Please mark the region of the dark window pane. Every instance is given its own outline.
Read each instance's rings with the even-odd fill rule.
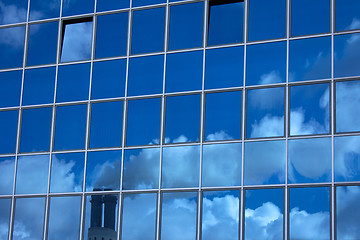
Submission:
[[[286,81],[286,69],[287,49],[287,45],[285,41],[283,42],[276,42],[272,43],[260,44],[251,45],[247,46],[246,85],[261,85],[277,83],[281,83]]]
[[[0,160],[0,172],[2,173],[0,176],[0,195],[11,195],[13,192],[14,173],[15,167],[15,157],[1,157]],[[1,226],[1,221],[3,221],[3,217],[1,213],[0,216],[0,224]],[[2,206],[0,202],[0,210],[3,210]],[[0,236],[2,236],[1,233],[0,231]],[[0,212],[3,213],[3,211]]]
[[[10,24],[14,23],[25,22],[26,20],[27,12],[28,0],[15,0],[17,1],[11,0],[2,0],[0,6],[0,24]]]
[[[45,1],[41,0],[31,0],[30,5],[30,21],[43,19],[59,17],[60,13],[60,0]]]
[[[48,22],[50,23],[34,24],[30,25],[29,30],[27,60],[27,66],[56,63],[57,48],[58,26],[58,22]]]
[[[157,55],[155,56],[150,56],[146,57],[134,58],[130,59],[129,66],[128,92],[128,95],[132,96],[137,95],[155,94],[162,93],[163,87],[163,81],[164,59],[164,55]]]
[[[126,55],[127,45],[128,18],[128,12],[122,13],[97,16],[96,48],[96,55],[95,53],[96,58],[100,58],[118,56]]]
[[[20,104],[20,97],[22,81],[22,71],[12,71],[10,72],[1,72],[0,75],[0,108],[4,107],[8,107],[17,106]]]
[[[15,153],[16,151],[16,145],[18,117],[18,112],[17,110],[15,111],[0,111],[0,154],[4,154]]]
[[[57,102],[65,102],[74,101],[87,100],[89,97],[90,70],[90,63],[82,64],[60,66],[59,68],[57,85],[57,89],[56,98]]]
[[[146,5],[150,5],[157,4],[166,3],[166,0],[132,0],[132,5],[133,7],[137,7]]]
[[[2,227],[3,225],[2,230],[0,233],[0,238],[3,239],[7,239],[8,237],[9,227],[8,229],[10,219],[11,205],[11,199],[0,199],[0,213],[1,211],[0,218],[0,224]]]
[[[91,98],[93,99],[114,98],[119,97],[123,97],[125,93],[126,68],[127,63],[126,59],[119,59],[119,60],[96,62],[93,63],[93,70],[92,81]]]
[[[64,16],[77,15],[81,14],[92,13],[94,10],[94,0],[63,0],[63,10],[62,15]]]
[[[291,0],[291,35],[294,36],[314,34],[326,33],[330,31],[330,0]]]
[[[85,145],[86,117],[87,119],[87,105],[73,105],[71,106],[58,106],[56,109],[55,137],[54,144],[54,150],[63,150],[80,149],[84,149]]]
[[[154,8],[152,9],[142,10],[133,12],[132,40],[131,54],[135,54],[163,51],[164,47],[164,34],[165,8]]]
[[[190,142],[200,141],[199,140],[200,110],[200,95],[185,95],[187,96],[166,97],[166,107],[165,130],[165,143]]]
[[[264,89],[247,90],[247,104],[246,137],[250,138],[269,137],[284,136],[284,88],[268,88]]]
[[[210,1],[209,14],[208,45],[216,45],[232,43],[238,43],[243,41],[244,2],[241,0],[237,1],[232,1],[229,3],[221,3],[221,1]]]
[[[23,105],[31,105],[42,104],[53,103],[54,99],[55,77],[56,70],[54,66],[49,68],[29,69],[25,71],[25,75],[23,95]]]
[[[234,186],[240,186],[241,184],[242,155],[242,143],[230,143],[228,144],[217,144],[205,145],[203,146],[202,167],[202,186],[207,187]]]
[[[130,5],[130,0],[121,0],[123,1],[115,0],[97,0],[97,10],[98,12],[103,11],[107,11],[119,9],[124,8],[128,8]]]
[[[127,121],[127,134],[126,143],[128,146],[133,145],[140,145],[159,144],[160,134],[161,98],[154,98],[152,99],[132,100],[128,102]]]
[[[21,27],[6,28],[0,29],[0,51],[2,56],[9,56],[7,57],[0,57],[0,69],[22,67],[23,63],[24,46],[25,26],[19,26]],[[1,11],[1,5],[0,10]]]
[[[23,110],[22,115],[21,141],[20,144],[20,152],[30,152],[45,151],[49,151],[50,141],[51,124],[52,112],[52,108],[38,108],[34,109],[27,109]]]
[[[344,137],[339,137],[335,138],[335,181],[360,181],[360,136],[348,136]]]
[[[123,189],[129,190],[140,189],[157,189],[159,184],[160,148],[148,148],[146,149],[129,149],[125,150],[124,160],[124,164]]]
[[[360,27],[360,2],[357,0],[343,0],[339,1],[336,1],[336,31],[350,30],[359,29]]]
[[[313,80],[327,78],[331,77],[331,37],[322,37],[318,38],[305,39],[290,41],[289,52],[289,81],[294,82],[294,81]]]
[[[169,42],[169,50],[183,49],[185,48],[200,47],[202,46],[203,32],[203,23],[204,3],[194,3],[192,4],[187,4],[172,6],[170,8],[170,19]]]
[[[112,102],[96,103],[92,104],[91,113],[90,139],[90,148],[111,147],[116,147],[121,146],[122,132],[123,102],[119,101],[120,102]]]
[[[360,75],[360,70],[359,66],[360,62],[360,57],[359,53],[360,49],[360,36],[359,32],[354,34],[339,35],[334,37],[334,76],[337,78],[343,77],[358,76]]]
[[[243,46],[239,47],[223,48],[218,49],[208,50],[206,51],[205,84],[205,89],[220,88],[236,87],[244,85],[243,84],[244,58],[243,54],[244,54]]]

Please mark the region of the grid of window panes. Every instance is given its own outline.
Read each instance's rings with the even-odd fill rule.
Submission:
[[[360,57],[360,2],[356,0],[120,0],[0,0],[0,239],[131,239],[178,240],[247,239],[358,239],[360,216]]]

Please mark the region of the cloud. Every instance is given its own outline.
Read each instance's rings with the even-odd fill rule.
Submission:
[[[290,112],[290,134],[293,135],[309,135],[322,133],[326,132],[326,130],[323,124],[321,124],[312,117],[311,117],[309,121],[305,122],[305,111],[304,109],[300,107]],[[329,125],[329,123],[326,124]]]
[[[336,36],[334,42],[335,40],[335,51],[334,55],[335,59],[335,77],[356,76],[360,74],[359,69],[359,62],[360,42],[360,33],[353,33],[355,34],[342,35]],[[353,24],[358,24],[357,22]]]
[[[107,161],[97,163],[92,170],[91,173],[87,174],[87,187],[86,191],[93,191],[93,187],[94,188],[119,189],[121,170],[121,158],[117,158],[119,159],[105,160]],[[90,170],[89,168],[88,171]]]
[[[267,109],[265,110],[277,109],[279,105],[283,105],[284,103],[284,88],[265,88],[267,89],[263,89],[249,90],[248,93],[248,107],[252,107],[260,109]]]
[[[344,180],[346,181],[357,180],[359,179],[360,171],[359,172],[360,167],[360,163],[359,159],[360,153],[360,136],[351,136],[349,137],[345,137],[335,138],[335,181]]]
[[[353,17],[351,24],[345,28],[345,30],[349,30],[358,29],[360,28],[360,20],[355,17],[354,19]]]
[[[251,126],[251,132],[250,136],[251,138],[262,137],[284,136],[284,117],[282,116],[273,116],[269,114],[267,114],[259,121],[255,121]]]
[[[15,158],[0,158],[0,173],[1,171],[0,178],[0,194],[11,195],[13,191],[14,169],[15,171]]]
[[[283,82],[280,72],[277,70],[273,70],[268,73],[264,74],[260,76],[260,84],[263,85],[267,84],[278,83]]]
[[[0,1],[0,24],[9,24],[14,23],[25,22],[26,21],[27,11],[25,8],[22,8],[15,5],[10,5],[12,4],[7,5],[2,1]]]
[[[24,44],[25,32],[25,27],[23,26],[19,26],[21,27],[17,27],[0,29],[0,46],[3,47],[9,47],[15,49],[21,50],[23,48]]]

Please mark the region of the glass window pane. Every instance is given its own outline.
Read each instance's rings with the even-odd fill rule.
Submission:
[[[241,184],[242,155],[242,143],[230,143],[228,144],[219,144],[203,145],[202,166],[202,186],[207,187],[234,186],[240,186]]]
[[[137,7],[147,5],[152,5],[157,4],[166,3],[166,0],[132,0],[133,3],[132,4],[133,7]]]
[[[247,90],[247,115],[246,138],[252,138],[269,137],[284,136],[284,88],[268,88],[264,89]]]
[[[339,137],[335,138],[335,181],[360,181],[360,136],[350,136],[346,137]]]
[[[50,197],[49,219],[48,232],[47,239],[51,240],[78,239],[79,234],[80,220],[81,196],[74,196],[70,197]]]
[[[14,172],[15,170],[15,157],[0,157],[0,172],[2,173],[0,176],[0,195],[11,195],[13,192]],[[2,217],[0,213],[0,224],[1,226]],[[0,202],[0,210],[1,208],[2,204]],[[1,233],[0,231],[0,235],[1,237]]]
[[[283,38],[286,36],[286,0],[277,0],[273,1],[263,0],[250,0],[249,3],[249,40],[252,41],[264,40],[268,39]]]
[[[302,39],[298,40],[290,41],[289,58],[289,81],[293,82],[295,81],[314,80],[318,79],[331,78],[331,37],[322,37],[320,38]]]
[[[18,112],[17,110],[15,111],[0,111],[0,154],[6,154],[15,153],[16,151],[17,126],[18,122]]]
[[[121,239],[124,240],[143,240],[141,239],[155,240],[156,220],[157,200],[157,196],[154,192],[149,194],[130,194],[124,195],[123,203],[122,222],[122,234]]]
[[[195,51],[193,52],[187,52],[171,54],[167,54],[166,67],[166,79],[165,92],[177,92],[198,90],[202,89],[203,63],[203,51]]]
[[[104,11],[117,10],[115,9],[128,8],[130,5],[130,0],[121,0],[123,1],[115,0],[97,0],[97,12]]]
[[[11,71],[9,72],[1,72],[0,75],[0,108],[4,107],[8,107],[19,106],[20,102],[20,97],[22,81],[22,71]]]
[[[242,94],[240,90],[236,92],[230,92],[214,93],[206,94],[205,119],[205,139],[208,141],[224,140],[235,139],[241,139],[241,102]]]
[[[162,188],[177,188],[196,187],[199,185],[200,153],[200,146],[181,146],[179,147],[168,147],[163,149],[162,170]]]
[[[205,89],[220,88],[238,87],[243,85],[244,56],[243,58],[244,51],[242,46],[238,47],[224,48],[208,50],[206,51],[205,70]]]
[[[329,84],[325,83],[323,84],[317,84],[297,86],[292,86],[290,89],[290,135],[303,135],[322,134],[329,133],[330,123],[330,107]]]
[[[31,105],[42,104],[53,103],[54,99],[55,78],[56,68],[54,67],[48,67],[50,68],[27,69],[25,72],[24,86],[23,95],[23,105]]]
[[[165,143],[192,142],[199,141],[200,110],[200,95],[185,95],[187,96],[166,97],[166,108],[165,131]]]
[[[155,8],[151,9],[143,10],[133,12],[132,38],[131,54],[136,54],[163,51],[164,47],[164,35],[165,27],[164,29],[165,15],[165,8]]]
[[[11,199],[0,199],[0,225],[2,226],[2,230],[0,232],[0,238],[3,239],[8,239],[8,235],[9,227],[8,229],[10,219],[11,201]]]
[[[16,194],[27,194],[46,193],[48,184],[49,162],[49,155],[35,155],[33,156],[22,156],[18,157],[17,167],[16,188]]]
[[[334,37],[334,76],[337,78],[343,77],[360,76],[360,70],[359,66],[360,62],[360,55],[358,54],[360,50],[360,33],[356,33],[354,34],[339,35]]]
[[[232,43],[238,43],[243,41],[243,32],[244,10],[244,4],[243,0],[236,1],[228,1],[231,3],[224,3],[220,1],[210,1],[208,25],[208,38],[207,45],[216,45]]]
[[[125,150],[124,160],[124,164],[123,189],[127,190],[144,189],[157,189],[159,184],[160,148],[147,148],[145,149],[129,149]]]
[[[330,216],[329,209],[330,205],[329,200],[329,187],[314,187],[312,188],[294,188],[290,189],[290,212],[289,216],[290,234],[290,240],[301,239],[330,239]]]
[[[170,50],[198,47],[202,47],[203,31],[203,22],[204,4],[200,2],[199,3],[187,4],[171,6],[170,9],[169,49]]]
[[[303,139],[289,140],[288,167],[288,177],[289,183],[304,183],[323,182],[327,182],[331,181],[332,160],[331,159],[331,138],[314,138],[312,139]]]
[[[121,146],[122,132],[123,102],[119,101],[120,102],[112,102],[96,103],[92,104],[91,111],[90,142],[90,148],[111,147],[117,147]]]
[[[0,24],[10,24],[14,23],[25,22],[26,20],[27,12],[28,0],[15,0],[17,1],[11,0],[3,0],[1,1],[0,10]]]
[[[282,83],[286,81],[286,72],[287,50],[287,45],[285,41],[283,42],[278,42],[262,44],[248,45],[247,48],[246,80],[246,85],[261,85],[278,83]]]
[[[245,238],[243,238],[247,240],[266,239],[276,239],[278,240],[283,239],[284,200],[283,199],[284,195],[283,193],[283,189],[259,189],[257,190],[246,190],[245,195]]]
[[[63,0],[63,7],[62,16],[78,15],[82,14],[91,13],[94,11],[94,0]]]
[[[336,132],[345,132],[360,131],[360,124],[358,116],[360,116],[360,104],[359,106],[360,98],[359,94],[360,90],[360,81],[348,81],[346,82],[337,82],[336,85]]]
[[[155,56],[151,56],[136,58],[131,58],[129,62],[129,67],[128,92],[129,96],[139,95],[156,94],[162,93],[163,89],[163,82],[164,60],[164,55],[157,55]]]
[[[92,152],[88,152],[87,159],[86,184],[86,191],[98,191],[95,189],[118,190],[120,186],[121,164],[122,154],[121,150],[117,151],[110,151]]]
[[[291,35],[294,36],[314,34],[326,33],[330,31],[330,0],[291,0]]]
[[[43,19],[54,18],[59,17],[60,13],[60,0],[45,1],[41,0],[31,0],[30,5],[30,21]]]
[[[54,150],[62,150],[81,149],[85,149],[85,135],[86,127],[87,109],[87,105],[73,105],[71,106],[58,106],[56,109],[56,121],[54,146]]]
[[[22,112],[22,124],[21,131],[20,152],[30,152],[45,151],[49,151],[50,141],[51,124],[52,112],[52,108],[36,108],[34,109],[24,109]]]
[[[239,191],[224,191],[210,192],[203,192],[202,226],[202,240],[211,240],[216,239],[229,240],[233,240],[238,239],[239,233]]]
[[[25,28],[24,26],[18,26],[20,27],[4,28],[0,29],[0,51],[2,56],[12,56],[10,57],[0,57],[0,69],[9,68],[22,67],[23,63],[24,46]],[[0,7],[0,23],[1,21],[1,5]]]
[[[43,239],[43,229],[45,214],[45,198],[16,198],[15,207],[14,221],[13,228],[13,239],[24,239],[23,236],[26,236],[27,239]]]
[[[343,0],[341,1],[336,1],[336,31],[352,30],[360,28],[360,2],[357,0]]]
[[[144,145],[159,144],[160,134],[160,128],[161,106],[161,98],[153,98],[151,99],[146,99],[134,100],[128,101],[127,122],[127,130],[126,145],[130,146],[133,145]]]
[[[56,63],[57,48],[58,26],[58,22],[47,22],[49,23],[33,24],[29,25],[29,33],[27,57],[27,66]]]
[[[196,238],[197,200],[197,192],[183,192],[181,193],[163,193],[162,198],[162,206],[161,229],[161,240],[195,240]]]
[[[128,18],[128,12],[123,12],[123,13],[104,15],[98,16],[97,19],[96,45],[96,50],[95,54],[96,58],[100,58],[126,55],[127,45]]]
[[[127,62],[126,59],[121,59],[117,60],[96,62],[93,63],[93,72],[92,79],[91,98],[96,99],[110,98],[123,97],[125,93],[126,69]]]
[[[59,68],[57,85],[57,89],[56,98],[57,102],[65,102],[74,101],[87,100],[89,97],[90,70],[90,63],[80,64],[60,66]]]
[[[50,190],[52,192],[79,192],[83,190],[83,186],[85,155],[84,153],[65,153],[63,154],[53,154],[52,157],[51,167]]]
[[[249,142],[245,143],[244,178],[244,184],[248,185],[267,184],[285,184],[286,150],[285,141],[264,141],[262,142]]]

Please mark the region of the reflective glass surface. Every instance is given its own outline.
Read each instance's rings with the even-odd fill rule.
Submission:
[[[244,57],[243,58],[244,51],[242,46],[238,47],[224,48],[208,50],[206,51],[205,72],[205,89],[219,88],[236,87],[243,85],[243,81]]]
[[[8,233],[9,229],[8,229],[10,218],[11,203],[11,199],[0,199],[0,213],[1,211],[0,218],[0,224],[2,227],[2,231],[0,231],[0,238],[3,239],[7,239],[8,237]]]
[[[121,165],[121,161],[122,155],[121,150],[119,151],[110,151],[92,152],[88,152],[87,159],[86,184],[86,191],[98,191],[95,189],[118,190],[120,186]]]
[[[54,18],[59,17],[60,13],[60,8],[61,0],[44,1],[42,0],[31,0],[30,5],[30,15],[29,17],[31,21],[33,20],[37,20],[50,18]]]
[[[330,31],[330,0],[291,0],[291,35],[294,36],[314,34],[326,33]]]
[[[244,4],[243,0],[237,1],[229,1],[228,3],[219,1],[210,1],[209,12],[208,34],[207,45],[216,45],[232,43],[238,43],[243,41]]]
[[[170,16],[169,39],[169,50],[183,49],[185,48],[200,47],[202,46],[203,32],[203,22],[204,4],[200,2],[198,3],[187,4],[171,6],[170,9]]]
[[[329,84],[324,83],[322,84],[317,84],[297,86],[292,86],[290,89],[290,135],[303,135],[324,134],[329,132],[330,118],[330,107]]]
[[[25,28],[24,26],[18,26],[20,27],[4,28],[0,29],[0,51],[3,56],[12,56],[4,58],[4,57],[0,58],[0,69],[9,68],[22,67],[23,63],[24,46]],[[1,21],[1,4],[0,6],[0,23]]]
[[[360,63],[360,55],[358,54],[360,50],[360,33],[356,33],[354,34],[350,34],[334,36],[334,76],[337,78],[341,77],[360,76],[360,68],[358,67]]]
[[[161,98],[153,98],[151,99],[146,99],[134,100],[128,101],[127,122],[127,132],[126,145],[144,145],[159,144],[160,134]]]
[[[42,104],[53,103],[54,99],[55,77],[56,71],[56,67],[48,67],[50,68],[45,68],[31,69],[25,70],[24,88],[23,92],[22,105],[31,105]]]
[[[9,72],[1,72],[0,75],[0,108],[4,107],[8,107],[17,106],[20,104],[20,99],[22,80],[22,71],[11,71]]]
[[[147,5],[152,5],[157,4],[166,3],[166,0],[131,0],[133,1],[132,4],[133,7],[137,7]]]
[[[44,64],[49,64],[57,62],[56,61],[57,48],[58,26],[58,21],[38,24],[31,24],[29,27],[28,45],[27,56],[27,64],[28,66]]]
[[[179,147],[168,147],[163,149],[162,170],[162,182],[161,184],[162,188],[176,188],[197,187],[199,184],[200,155],[200,146],[181,146]]]
[[[285,178],[286,156],[285,154],[286,148],[285,141],[265,141],[263,142],[249,142],[245,143],[244,168],[244,185],[270,184],[285,184]]]
[[[98,16],[97,19],[96,45],[95,58],[100,58],[118,56],[126,55],[127,43],[128,19],[128,15],[127,11],[122,13],[105,15]],[[117,2],[123,2],[122,0]]]
[[[179,193],[163,193],[162,198],[162,205],[161,228],[161,240],[195,240],[196,238],[197,200],[197,196],[196,192],[183,192]]]
[[[202,165],[202,186],[207,187],[230,186],[241,186],[242,152],[242,143],[229,143],[227,144],[217,144],[205,145],[203,146]]]
[[[3,195],[11,195],[13,191],[14,174],[15,166],[15,157],[0,157],[0,172],[2,173],[0,176],[0,194]],[[2,217],[5,217],[0,214],[0,225],[2,225],[1,221],[3,221]],[[1,202],[0,204],[0,210],[1,208]],[[0,231],[0,236],[2,236],[1,233]]]
[[[91,113],[90,136],[90,148],[111,147],[121,146],[122,132],[123,102],[119,101],[120,102],[113,102],[93,103],[91,106]]]
[[[27,13],[28,0],[15,0],[17,1],[11,0],[2,0],[0,6],[0,24],[10,24],[14,23],[25,22]]]
[[[18,112],[17,110],[15,111],[0,111],[0,143],[1,141],[0,148],[0,154],[16,153],[16,140],[17,132],[18,116]]]
[[[289,50],[289,81],[293,82],[296,81],[311,80],[322,79],[331,77],[331,37],[319,37],[321,38],[302,39],[298,40],[290,41]]]
[[[246,138],[272,137],[279,136],[284,136],[284,88],[268,88],[264,89],[247,90],[247,107]]]
[[[211,240],[216,239],[231,240],[238,239],[239,233],[239,191],[209,191],[203,193],[202,223],[202,240]]]
[[[165,19],[165,8],[155,8],[151,9],[143,10],[133,12],[132,38],[131,54],[136,54],[163,51],[164,47],[164,33],[165,29],[164,25]]]
[[[129,96],[140,95],[155,94],[162,93],[163,87],[164,55],[157,55],[155,56],[151,56],[135,58],[131,58],[129,64],[128,94]]]
[[[200,114],[200,95],[188,95],[184,96],[166,97],[166,105],[165,128],[165,143],[192,142],[199,141]]]
[[[33,156],[22,156],[18,157],[17,164],[16,191],[15,189],[15,194],[33,194],[46,193],[47,191],[48,182],[49,162],[49,155],[35,155]]]
[[[122,215],[123,219],[122,226],[122,233],[121,240],[140,240],[144,239],[155,240],[156,220],[157,199],[157,195],[153,193],[148,194],[130,194],[124,195],[123,202],[123,210]],[[136,231],[133,230],[136,229]]]
[[[63,0],[63,5],[62,15],[64,16],[77,15],[81,14],[92,13],[94,10],[94,0]]]
[[[245,238],[243,238],[247,240],[268,239],[276,239],[280,240],[283,239],[283,222],[284,218],[283,213],[284,209],[283,198],[283,189],[262,189],[260,190],[246,190],[245,195]]]
[[[287,50],[287,46],[286,42],[273,42],[275,43],[258,44],[252,45],[248,45],[247,48],[246,81],[246,85],[261,85],[277,83],[281,83],[286,81],[286,68]]]
[[[123,1],[115,0],[97,0],[97,10],[98,12],[103,11],[116,10],[114,9],[128,8],[130,5],[130,0],[121,0]]]
[[[323,182],[327,182],[331,181],[331,172],[332,168],[331,157],[331,138],[315,138],[311,139],[303,139],[289,140],[288,161],[288,179],[290,183],[302,183]]]
[[[55,137],[54,144],[54,150],[84,149],[85,147],[86,117],[87,119],[87,105],[72,105],[70,106],[58,106],[56,109]]]
[[[335,181],[360,181],[360,136],[349,136],[345,137],[339,137],[335,138]]]
[[[330,239],[330,213],[329,192],[329,188],[325,187],[314,187],[312,188],[294,188],[290,189],[290,213],[289,217],[290,233],[290,238],[288,238],[292,240],[299,239]]]
[[[83,187],[84,170],[85,158],[85,153],[64,153],[62,154],[52,154],[51,168],[50,189],[51,192],[78,192],[82,191]]]
[[[359,93],[360,89],[360,81],[348,81],[346,82],[337,82],[336,85],[336,132],[347,132],[360,131],[360,123],[358,117],[360,113],[360,104],[359,106],[360,97]]]
[[[124,164],[123,189],[127,190],[144,189],[157,189],[159,184],[160,158],[160,148],[147,148],[145,149],[129,149],[125,150],[124,157]]]
[[[89,97],[90,70],[90,63],[86,63],[84,64],[80,64],[59,66],[58,74],[56,98],[57,102],[65,102],[74,101],[87,100]]]
[[[357,0],[343,0],[339,1],[340,0],[336,1],[336,31],[340,31],[358,29],[360,28],[360,2]]]
[[[21,133],[20,148],[20,152],[30,152],[45,151],[49,151],[50,141],[51,124],[52,112],[52,108],[37,108],[33,109],[24,109],[22,112],[22,122]]]

